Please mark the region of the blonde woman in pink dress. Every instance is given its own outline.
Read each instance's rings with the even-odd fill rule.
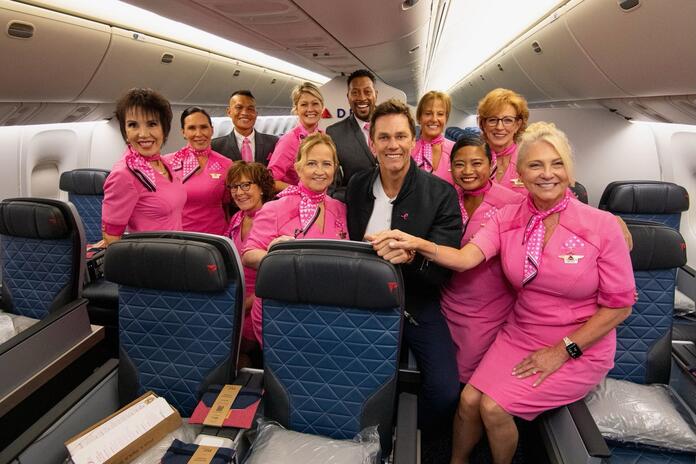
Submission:
[[[444,133],[451,109],[451,101],[449,95],[443,92],[435,91],[428,91],[420,100],[417,107],[416,118],[420,127],[420,135],[411,154],[418,167],[437,176],[453,185],[452,177],[450,173],[450,157],[454,142],[445,138]]]
[[[462,392],[454,426],[452,463],[468,463],[470,452],[486,431],[495,463],[510,463],[517,445],[518,433],[513,417],[532,420],[540,413],[581,399],[602,380],[613,366],[616,343],[615,327],[629,315],[635,299],[635,286],[628,247],[619,224],[612,215],[579,202],[567,189],[574,181],[570,147],[564,134],[551,123],[535,123],[530,126],[522,137],[517,167],[520,178],[529,192],[526,202],[502,208],[461,250],[441,246],[397,231],[384,232],[375,242],[389,240],[391,248],[413,249],[439,264],[462,272],[500,255],[503,270],[517,297],[514,309]]]
[[[288,187],[279,194],[277,200],[265,204],[254,218],[254,223],[245,247],[242,260],[244,265],[257,269],[271,246],[278,242],[296,239],[315,239],[319,238],[334,239],[347,239],[346,207],[343,203],[327,195],[327,190],[333,182],[338,163],[335,145],[329,136],[320,133],[307,136],[301,143],[294,167],[299,177],[298,185]],[[259,343],[262,343],[262,311],[260,299],[255,299],[251,313],[254,332]]]

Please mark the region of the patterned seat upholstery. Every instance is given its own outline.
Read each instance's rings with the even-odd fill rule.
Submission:
[[[383,457],[391,450],[391,435],[395,405],[404,295],[403,281],[399,270],[376,255],[368,244],[333,240],[300,240],[276,245],[261,263],[256,284],[256,294],[263,299],[263,348],[264,356],[265,414],[291,430],[341,439],[351,438],[366,426],[379,425]]]
[[[128,401],[150,389],[162,396],[185,417],[189,417],[208,385],[231,383],[235,376],[242,320],[243,290],[239,258],[231,241],[227,238],[205,234],[172,232],[131,234],[108,247],[105,259],[105,278],[119,285],[119,330],[120,342],[119,393],[123,402]]]
[[[687,190],[683,187],[669,182],[649,181],[617,181],[609,184],[605,189],[599,203],[599,208],[617,214],[625,219],[632,219],[652,221],[661,223],[678,230],[681,218],[681,213],[689,209],[689,198]]]
[[[4,310],[35,319],[42,319],[49,313],[80,297],[84,275],[84,260],[85,240],[81,222],[78,214],[73,206],[62,201],[38,198],[15,198],[0,201],[0,260],[2,264],[2,298]]]
[[[104,195],[103,188],[104,182],[111,171],[98,169],[75,169],[77,170],[67,171],[61,174],[59,185],[60,189],[68,192],[69,201],[74,204],[82,219],[84,226],[87,243],[96,243],[102,239],[101,224],[102,204]]]

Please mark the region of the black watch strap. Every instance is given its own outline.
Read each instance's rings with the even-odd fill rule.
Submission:
[[[576,359],[582,355],[582,351],[579,346],[568,337],[564,337],[563,339],[565,346],[566,350],[571,358]]]

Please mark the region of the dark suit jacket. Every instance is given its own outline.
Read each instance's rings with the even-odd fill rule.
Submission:
[[[333,196],[340,199],[344,198],[346,186],[351,177],[358,172],[373,169],[376,165],[376,159],[370,150],[365,140],[362,130],[352,115],[343,120],[330,126],[326,129],[326,133],[332,138],[337,148],[339,162],[342,168],[343,174],[343,178],[337,182]]]
[[[268,166],[268,158],[274,149],[279,137],[254,131],[255,149],[254,160]],[[220,137],[214,138],[211,143],[211,149],[235,161],[242,159],[240,149],[237,145],[237,143],[233,130],[228,135]]]

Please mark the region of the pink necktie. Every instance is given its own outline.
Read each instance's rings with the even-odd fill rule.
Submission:
[[[253,156],[250,145],[250,141],[248,137],[244,137],[241,152],[242,159],[247,162],[253,162]]]

